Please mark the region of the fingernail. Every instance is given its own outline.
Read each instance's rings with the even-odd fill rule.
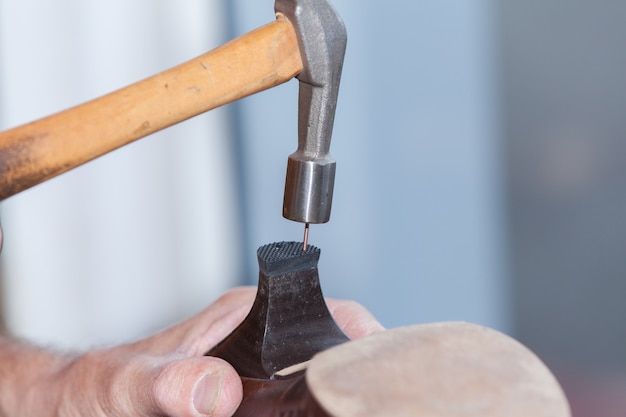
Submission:
[[[207,415],[212,415],[218,402],[221,391],[222,383],[222,375],[221,371],[216,373],[204,375],[197,383],[194,392],[193,404],[195,408],[199,413]]]

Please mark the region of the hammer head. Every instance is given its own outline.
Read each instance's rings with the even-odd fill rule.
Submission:
[[[298,149],[288,159],[283,208],[283,216],[288,219],[305,223],[325,223],[330,219],[335,173],[335,162],[329,152],[341,74],[347,39],[346,29],[341,19],[327,0],[275,0],[275,11],[286,16],[294,26],[297,33],[304,69],[298,76],[299,86]]]

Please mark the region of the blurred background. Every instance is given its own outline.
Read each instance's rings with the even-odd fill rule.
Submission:
[[[493,327],[514,336],[535,351],[557,375],[572,405],[574,416],[622,416],[626,405],[626,185],[626,56],[624,52],[626,4],[601,0],[401,1],[382,3],[333,0],[347,26],[349,38],[331,150],[338,163],[332,219],[328,225],[312,226],[311,242],[321,248],[320,274],[325,295],[358,300],[389,327],[445,320],[464,320]],[[133,340],[197,312],[230,287],[256,283],[256,247],[276,240],[301,240],[303,227],[280,217],[287,156],[296,149],[297,81],[293,81],[160,132],[0,203],[5,242],[1,260],[2,324],[12,333],[43,344],[66,348],[82,348]],[[274,19],[273,2],[253,0],[112,0],[0,1],[0,130],[8,129],[120,88],[201,54]]]

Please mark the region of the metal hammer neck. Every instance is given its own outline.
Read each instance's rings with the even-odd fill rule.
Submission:
[[[275,12],[284,14],[295,27],[304,66],[304,70],[296,77],[300,80],[298,130],[298,150],[289,157],[284,197],[283,216],[291,220],[307,223],[324,223],[329,220],[333,194],[335,171],[335,162],[329,153],[339,87],[347,40],[345,25],[334,9],[327,0],[275,0]]]

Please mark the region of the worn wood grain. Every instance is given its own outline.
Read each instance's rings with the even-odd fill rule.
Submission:
[[[6,198],[133,141],[204,112],[286,82],[302,71],[302,61],[294,28],[289,21],[279,15],[276,21],[240,37],[214,50],[171,69],[99,98],[42,119],[0,133],[0,199]]]

